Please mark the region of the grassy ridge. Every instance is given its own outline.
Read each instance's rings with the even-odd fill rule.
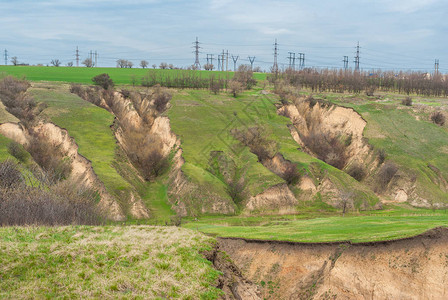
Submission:
[[[198,221],[185,224],[184,227],[198,230],[205,233],[225,237],[235,237],[251,239],[277,240],[299,242],[331,242],[342,241],[365,242],[387,240],[413,236],[438,226],[448,226],[448,212],[435,213],[425,210],[420,210],[401,214],[364,216],[343,216],[315,217],[314,214],[312,219],[307,219],[308,215],[252,217],[247,218],[237,217],[204,217]]]
[[[0,298],[17,299],[21,298],[40,299],[46,298],[131,299],[216,299],[223,292],[214,287],[219,274],[210,263],[200,255],[200,251],[212,249],[213,239],[192,231],[175,227],[130,226],[76,227],[64,227],[13,227],[0,228]]]
[[[97,75],[104,73],[108,73],[115,83],[121,85],[132,85],[134,80],[138,86],[141,82],[141,78],[148,74],[149,69],[143,69],[135,68],[131,69],[125,68],[111,68],[59,67],[16,66],[0,66],[0,74],[1,72],[21,78],[25,78],[32,81],[56,81],[72,83],[81,83],[90,84],[92,83],[91,78]],[[151,69],[151,72],[154,72],[158,75],[175,77],[181,74],[190,72],[191,73],[198,74],[202,77],[207,77],[212,74],[216,76],[226,76],[226,72],[218,71],[199,71],[177,70],[173,70]],[[255,77],[260,80],[266,79],[266,73],[256,73]],[[233,72],[228,72],[229,77],[233,77]]]
[[[79,147],[79,153],[91,160],[94,171],[103,182],[109,191],[118,194],[129,189],[130,185],[117,173],[116,169],[112,166],[115,159],[116,142],[110,127],[113,121],[113,116],[108,112],[84,100],[73,94],[69,93],[67,85],[60,85],[34,84],[34,86],[29,92],[35,97],[36,101],[48,103],[48,108],[44,110],[43,115],[60,127],[67,129],[69,133],[75,140]]]

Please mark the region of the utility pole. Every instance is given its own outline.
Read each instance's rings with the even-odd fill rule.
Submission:
[[[439,71],[439,59],[435,59],[435,70],[434,74],[437,75],[438,75]]]
[[[9,64],[8,63],[8,52],[5,48],[4,53],[5,65]]]
[[[193,41],[195,52],[194,50],[195,56],[195,61],[194,65],[196,69],[200,70],[201,66],[200,67],[199,56],[199,50],[201,47],[199,45],[198,37],[196,37],[196,41],[194,43]]]
[[[305,64],[305,53],[298,53],[299,55],[299,68],[302,69],[304,68]]]
[[[253,70],[253,65],[255,58],[255,56],[251,57],[252,56],[248,56],[248,58],[250,62],[251,66],[251,70]]]
[[[347,70],[348,68],[348,63],[349,57],[348,56],[344,56],[343,62],[344,64],[344,69]]]
[[[221,65],[222,55],[220,54],[218,54],[218,71],[220,71],[221,67]]]
[[[236,71],[236,64],[238,60],[239,56],[235,56],[233,55],[231,56],[234,63],[234,71]]]
[[[289,68],[293,70],[295,70],[295,53],[293,52],[289,52],[288,51],[289,55],[287,58],[289,59]]]
[[[359,71],[360,61],[360,50],[359,41],[358,41],[356,49],[356,54],[354,62],[355,64],[355,71]]]
[[[278,46],[277,39],[275,39],[274,48],[274,63],[272,69],[273,73],[277,74],[278,72],[278,65],[277,61],[278,51]]]
[[[221,58],[222,66],[221,71],[224,71],[224,66],[225,58],[225,54],[224,50],[222,50],[222,55],[221,56],[222,60]]]
[[[76,48],[76,55],[75,53],[76,59],[76,66],[79,67],[79,54],[78,45]]]
[[[228,66],[229,56],[229,52],[227,49],[226,54],[226,73],[228,70]]]

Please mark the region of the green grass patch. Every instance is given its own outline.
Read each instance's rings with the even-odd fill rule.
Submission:
[[[366,215],[331,216],[325,217],[315,217],[316,213],[287,216],[270,216],[236,217],[203,217],[198,221],[186,223],[184,227],[198,230],[205,233],[223,237],[236,237],[240,238],[299,242],[327,242],[350,241],[355,243],[396,239],[413,236],[435,227],[442,226],[448,226],[448,211],[440,211],[418,210],[412,212],[405,210],[400,213],[392,212],[390,216],[383,212],[378,214]]]
[[[0,66],[0,73],[4,73],[10,75],[21,78],[25,78],[32,81],[58,81],[62,82],[92,84],[91,79],[99,74],[106,73],[111,77],[115,84],[124,85],[141,84],[141,78],[148,74],[149,69],[130,68],[96,68],[74,67],[50,67],[28,66]],[[206,78],[212,75],[231,78],[234,72],[230,72],[214,71],[200,71],[151,69],[150,71],[155,73],[159,76],[175,77],[187,73],[193,73],[199,76]],[[258,80],[266,80],[266,73],[255,73],[254,77]]]
[[[27,298],[40,299],[45,298],[146,299],[217,299],[223,292],[215,287],[219,274],[210,263],[199,254],[203,250],[210,250],[213,246],[214,240],[194,231],[173,227],[135,226],[106,226],[100,227],[71,226],[67,227],[12,227],[0,228],[0,298]]]

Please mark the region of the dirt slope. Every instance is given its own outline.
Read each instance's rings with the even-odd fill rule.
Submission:
[[[318,244],[306,244],[282,242],[252,241],[237,239],[219,239],[220,246],[241,269],[243,276],[252,281],[259,284],[264,298],[269,299],[448,299],[448,228],[436,228],[416,237],[394,241],[358,244],[344,243]]]

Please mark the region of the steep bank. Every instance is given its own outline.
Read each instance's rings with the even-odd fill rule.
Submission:
[[[311,244],[267,241],[258,241],[227,238],[219,238],[220,249],[226,252],[232,260],[241,270],[243,276],[260,286],[263,297],[273,299],[436,299],[447,299],[448,293],[448,228],[434,229],[415,237],[392,241],[352,244],[348,242]]]

